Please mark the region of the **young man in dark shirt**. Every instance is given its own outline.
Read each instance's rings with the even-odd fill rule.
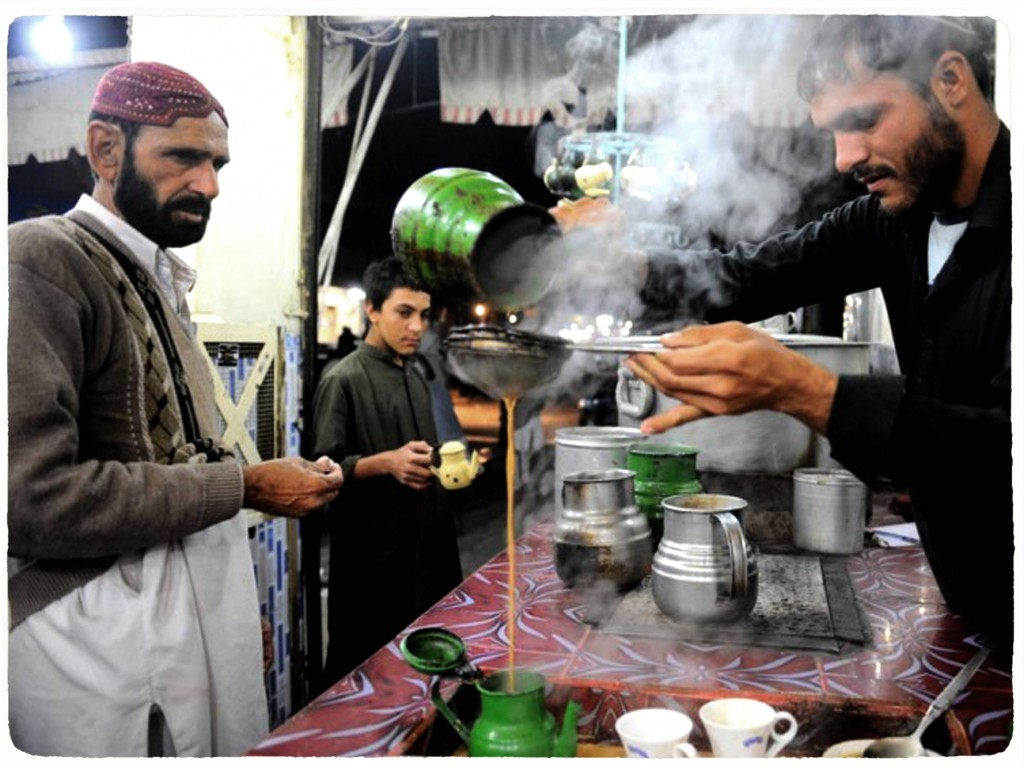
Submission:
[[[330,562],[328,604],[329,640],[324,682],[329,685],[345,675],[461,582],[462,577],[455,527],[442,490],[429,469],[437,437],[428,385],[412,360],[427,326],[432,298],[395,256],[371,264],[364,275],[365,307],[370,326],[363,342],[325,374],[314,397],[314,448],[340,464],[348,482],[330,514]]]

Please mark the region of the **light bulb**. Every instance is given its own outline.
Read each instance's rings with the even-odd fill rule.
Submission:
[[[66,61],[70,56],[73,46],[73,39],[64,22],[63,16],[46,16],[34,28],[32,34],[32,44],[37,53],[44,59],[55,62]]]

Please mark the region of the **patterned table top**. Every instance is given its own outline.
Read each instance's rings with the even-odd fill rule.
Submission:
[[[847,567],[863,613],[874,636],[869,646],[838,654],[624,636],[603,632],[581,621],[581,606],[554,573],[551,523],[541,523],[519,538],[516,548],[517,623],[515,632],[517,665],[538,669],[549,680],[549,702],[557,716],[569,697],[581,703],[580,739],[589,742],[614,742],[614,720],[627,709],[661,705],[683,710],[695,720],[694,742],[702,746],[697,708],[712,697],[752,696],[794,713],[801,728],[785,754],[815,756],[839,740],[909,732],[930,702],[976,651],[981,638],[966,632],[959,619],[946,609],[921,548],[870,548],[847,559]],[[399,652],[399,641],[414,628],[441,625],[463,638],[470,661],[487,672],[507,667],[507,556],[503,552],[479,569],[393,641],[270,734],[250,754],[301,756],[392,756],[419,752],[436,714],[430,699],[431,679],[409,668]],[[945,720],[955,753],[1002,754],[1011,749],[1012,685],[1009,662],[990,655]]]

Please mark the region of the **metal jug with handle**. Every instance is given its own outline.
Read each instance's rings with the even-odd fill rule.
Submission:
[[[663,500],[664,532],[653,560],[652,590],[654,602],[662,613],[676,620],[709,623],[733,621],[750,613],[756,602],[758,590],[758,570],[755,552],[742,530],[741,515],[747,504],[746,500],[734,496],[700,493],[673,496]]]

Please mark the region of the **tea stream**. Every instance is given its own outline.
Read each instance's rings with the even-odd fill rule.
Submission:
[[[507,507],[506,524],[508,567],[508,602],[507,625],[509,646],[508,675],[509,692],[516,692],[515,659],[515,635],[517,606],[515,582],[516,573],[515,558],[515,475],[516,460],[514,436],[514,418],[517,396],[506,396],[502,398],[507,412],[506,487],[506,503]]]

